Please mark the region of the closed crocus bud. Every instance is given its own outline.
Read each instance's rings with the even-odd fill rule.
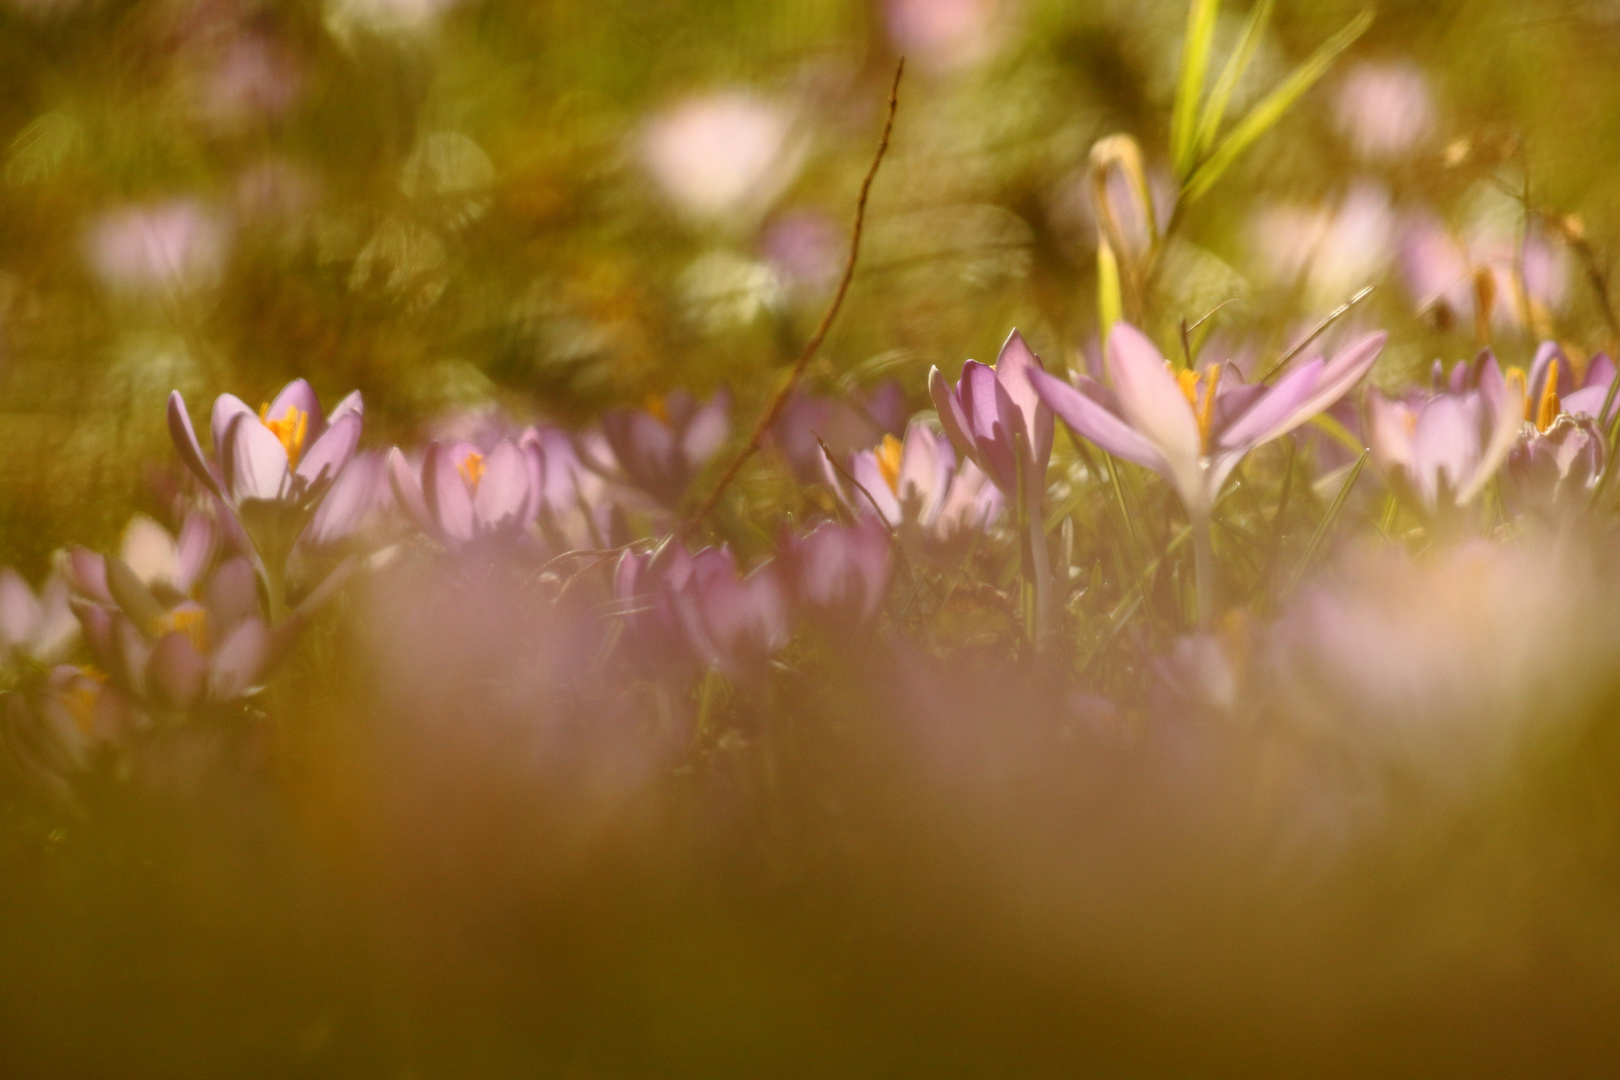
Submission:
[[[1016,329],[1005,342],[994,366],[968,360],[955,387],[950,386],[936,367],[930,374],[929,388],[941,422],[955,448],[980,467],[1007,496],[1017,499],[1020,474],[1031,506],[1037,505],[1044,488],[1054,434],[1054,415],[1037,392],[1034,376],[1045,371],[1038,356],[1031,350]]]
[[[1526,423],[1508,456],[1503,477],[1503,495],[1510,508],[1517,513],[1547,516],[1582,510],[1599,479],[1606,455],[1604,438],[1596,422],[1588,415],[1573,416],[1560,414],[1542,431],[1535,423]]]
[[[880,524],[868,518],[847,526],[827,522],[806,535],[790,538],[783,546],[783,561],[790,570],[797,599],[807,610],[836,622],[865,622],[877,615],[890,579],[890,534]]]

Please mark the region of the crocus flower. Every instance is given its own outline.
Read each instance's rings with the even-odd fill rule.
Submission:
[[[1508,455],[1503,476],[1503,495],[1508,506],[1518,512],[1549,516],[1584,508],[1599,480],[1606,456],[1605,439],[1593,418],[1586,415],[1575,416],[1559,413],[1546,428],[1526,422]]]
[[[896,531],[904,545],[946,543],[962,532],[982,528],[1004,511],[1005,497],[971,460],[958,461],[948,438],[921,422],[911,423],[903,441],[887,434],[877,448],[850,455],[848,474],[859,487],[854,489],[829,462],[824,463],[825,479],[852,511],[859,515],[876,515]]]
[[[1483,490],[1511,450],[1525,414],[1527,397],[1523,373],[1515,369],[1504,376],[1494,356],[1488,350],[1453,374],[1452,388],[1429,395],[1413,395],[1403,399],[1390,399],[1373,390],[1367,404],[1367,432],[1373,459],[1398,495],[1429,513],[1465,506]]]
[[[642,157],[648,170],[676,205],[692,216],[717,221],[755,215],[771,202],[794,177],[803,158],[803,141],[794,135],[794,119],[788,111],[748,92],[724,91],[691,98],[666,111],[649,124],[642,136]]]
[[[660,507],[675,508],[699,469],[719,451],[729,434],[730,395],[723,389],[702,405],[689,393],[678,390],[651,402],[646,410],[611,410],[602,417],[601,431],[612,458],[608,461],[591,440],[581,440],[581,451],[587,463],[607,477],[627,484],[650,496]]]
[[[789,537],[782,547],[782,560],[790,575],[796,598],[805,609],[837,623],[866,623],[877,613],[888,587],[891,570],[888,530],[869,518],[852,525],[824,523],[805,535]]]
[[[734,556],[727,547],[704,549],[692,555],[689,573],[682,582],[670,584],[676,600],[675,610],[692,649],[712,667],[736,678],[757,674],[764,662],[786,645],[791,636],[787,593],[777,566],[768,562],[746,575],[740,574]]]
[[[183,713],[201,704],[229,702],[248,693],[266,669],[283,638],[261,619],[254,569],[240,555],[223,562],[198,589],[195,597],[170,594],[149,587],[122,558],[106,558],[104,584],[113,606],[106,606],[95,595],[75,603],[74,608],[95,661],[132,699]]]
[[[813,482],[822,478],[825,467],[823,444],[840,460],[852,451],[871,447],[888,435],[899,432],[904,427],[906,412],[903,394],[897,382],[888,381],[866,392],[843,399],[796,392],[787,399],[771,430],[771,436],[800,482]]]
[[[22,662],[50,666],[63,660],[77,638],[77,627],[71,611],[67,584],[61,576],[53,574],[36,594],[16,570],[9,568],[0,569],[0,667],[14,667]]]
[[[308,513],[346,465],[358,443],[363,412],[361,396],[356,390],[341,401],[327,417],[310,385],[301,378],[287,384],[273,400],[256,411],[232,394],[219,395],[214,405],[211,426],[217,464],[211,465],[204,457],[182,397],[177,390],[170,394],[168,416],[171,435],[181,456],[203,484],[237,510],[252,534],[257,519],[266,509]]]
[[[1111,389],[1082,374],[1073,386],[1040,370],[1032,376],[1042,398],[1073,430],[1116,456],[1151,469],[1173,484],[1191,517],[1206,519],[1224,482],[1243,457],[1253,449],[1304,424],[1348,393],[1373,366],[1385,339],[1381,333],[1363,337],[1327,361],[1317,357],[1295,367],[1274,384],[1246,384],[1230,364],[1176,372],[1141,331],[1121,322],[1110,332],[1106,353]]]
[[[302,537],[303,543],[316,547],[327,547],[367,530],[392,505],[392,493],[388,478],[387,457],[378,451],[362,451],[353,457],[335,480],[317,509]]]
[[[388,472],[399,504],[422,530],[454,551],[492,541],[510,542],[522,534],[534,519],[539,506],[540,464],[538,453],[510,438],[502,438],[486,453],[470,442],[430,443],[422,458],[419,474],[397,447],[389,453]]]
[[[586,466],[569,435],[558,428],[543,425],[525,430],[521,442],[536,454],[540,463],[538,509],[538,520],[542,534],[553,547],[562,551],[609,546],[614,529],[614,507],[604,478]]]
[[[1610,403],[1607,412],[1604,408],[1615,373],[1615,366],[1607,354],[1599,353],[1588,362],[1583,376],[1577,377],[1575,368],[1555,342],[1547,341],[1539,347],[1530,367],[1527,378],[1527,419],[1544,432],[1560,413],[1589,416],[1605,428],[1613,419],[1617,403]],[[1452,371],[1455,379],[1464,368],[1460,365]]]
[[[994,367],[967,360],[956,388],[950,387],[937,367],[930,371],[929,388],[943,428],[956,448],[973,462],[1009,497],[1018,498],[1020,473],[1030,505],[1035,506],[1044,490],[1054,431],[1053,415],[1037,393],[1034,378],[1045,373],[1039,357],[1031,351],[1016,329],[1004,343]]]

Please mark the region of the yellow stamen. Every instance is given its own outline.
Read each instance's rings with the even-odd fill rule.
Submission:
[[[75,680],[71,688],[62,693],[61,698],[81,735],[89,736],[93,725],[95,708],[108,677],[96,669],[87,665],[79,669],[83,680]]]
[[[203,609],[194,607],[182,607],[173,610],[166,614],[160,622],[159,633],[181,632],[188,638],[199,653],[206,653],[208,644],[207,612]]]
[[[286,452],[290,466],[296,467],[300,458],[307,432],[308,414],[290,404],[282,418],[276,419],[268,417],[269,403],[264,403],[259,411],[259,419],[276,437]]]
[[[646,398],[645,405],[646,411],[666,425],[670,422],[665,398],[661,395],[650,395]]]
[[[1201,448],[1207,451],[1209,443],[1218,386],[1223,368],[1218,365],[1212,368],[1206,383],[1195,369],[1185,369],[1176,373],[1177,381],[1193,412],[1198,426]]]
[[[893,434],[886,434],[876,452],[875,456],[880,474],[892,493],[899,495],[899,477],[903,445]]]
[[[1559,361],[1555,358],[1549,363],[1541,396],[1537,405],[1534,421],[1538,431],[1545,432],[1553,423],[1562,410],[1557,388],[1559,372]]]
[[[486,468],[484,455],[474,451],[468,453],[457,467],[472,494],[476,494]]]

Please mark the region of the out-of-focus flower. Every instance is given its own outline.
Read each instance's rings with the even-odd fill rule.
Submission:
[[[936,367],[930,371],[929,388],[943,428],[958,451],[969,457],[1009,498],[1019,498],[1019,479],[1022,475],[1028,506],[1037,506],[1044,491],[1054,432],[1053,414],[1037,393],[1034,378],[1045,373],[1039,357],[1031,351],[1018,331],[1014,330],[1003,346],[993,367],[969,359],[954,390]]]
[[[885,23],[896,50],[931,70],[942,72],[956,71],[976,65],[992,55],[1003,39],[1009,4],[1004,0],[884,0]]]
[[[692,575],[692,556],[680,541],[672,538],[650,551],[627,550],[616,565],[613,586],[617,618],[621,619],[625,630],[621,639],[624,653],[632,663],[654,675],[671,674],[691,667],[695,657],[678,610],[679,596]]]
[[[642,133],[641,156],[655,179],[681,210],[702,219],[752,218],[770,205],[797,173],[803,154],[802,142],[794,136],[794,118],[782,108],[746,92],[728,90],[686,100],[654,119]]]
[[[711,666],[734,678],[757,675],[765,661],[783,648],[792,636],[788,597],[778,566],[767,562],[746,575],[740,574],[734,556],[728,548],[706,548],[691,556],[690,569],[683,582],[670,582],[675,596],[675,610],[692,649]]]
[[[36,594],[13,568],[0,569],[0,668],[15,668],[24,662],[49,667],[63,660],[77,639],[77,626],[70,607],[67,583],[58,575],[53,574]]]
[[[853,451],[871,447],[887,435],[899,432],[905,424],[905,405],[903,393],[897,383],[888,381],[869,391],[844,398],[825,397],[796,391],[785,402],[770,433],[797,478],[804,483],[821,479],[826,471],[823,443],[838,460]]]
[[[814,294],[829,288],[837,278],[843,258],[846,240],[839,226],[825,214],[818,211],[800,210],[779,216],[765,227],[759,242],[760,254],[790,291],[799,294]]]
[[[1206,519],[1229,473],[1250,450],[1300,426],[1347,394],[1373,366],[1386,338],[1381,333],[1363,337],[1328,360],[1317,357],[1295,367],[1274,384],[1246,384],[1235,371],[1223,380],[1224,365],[1176,373],[1144,334],[1122,322],[1111,331],[1107,346],[1107,364],[1112,390],[1081,374],[1074,386],[1042,371],[1033,376],[1042,399],[1075,431],[1116,456],[1153,470],[1172,484],[1192,517]]]
[[[90,224],[86,246],[92,268],[103,283],[116,292],[159,297],[172,292],[183,293],[215,283],[222,275],[229,246],[228,230],[219,216],[196,200],[184,198],[112,210]]]
[[[541,531],[552,546],[564,551],[607,546],[611,540],[614,507],[605,478],[585,465],[569,434],[559,429],[544,425],[527,430],[522,437],[523,444],[537,454],[540,463],[539,520]]]
[[[848,474],[860,488],[856,491],[825,461],[826,480],[850,509],[863,516],[876,515],[894,529],[907,549],[926,548],[949,542],[959,534],[982,528],[1002,514],[1006,498],[971,460],[958,461],[948,438],[916,420],[908,427],[903,441],[888,434],[877,448],[852,454]]]
[[[1583,509],[1600,476],[1606,456],[1604,436],[1591,416],[1560,414],[1545,428],[1526,422],[1507,457],[1503,486],[1504,499],[1512,510],[1550,515]]]
[[[1567,284],[1567,266],[1562,252],[1534,230],[1520,243],[1515,231],[1487,221],[1457,235],[1430,216],[1411,217],[1402,228],[1400,257],[1407,284],[1419,308],[1429,312],[1443,325],[1472,321],[1481,331],[1490,324],[1539,330],[1548,323],[1547,313],[1562,308]],[[1522,265],[1523,293],[1521,297],[1518,268]]]
[[[211,466],[204,457],[180,392],[170,394],[168,413],[170,433],[181,456],[202,483],[236,509],[257,544],[263,540],[257,519],[274,508],[307,513],[335,480],[357,448],[364,406],[358,391],[349,394],[326,417],[312,388],[301,378],[290,383],[256,412],[234,394],[221,394],[215,401],[211,425],[217,465]]]
[[[1441,548],[1419,561],[1386,546],[1363,552],[1338,568],[1331,581],[1308,589],[1279,620],[1271,636],[1271,670],[1282,683],[1287,716],[1326,735],[1344,753],[1382,758],[1405,769],[1405,778],[1440,787],[1501,765],[1560,718],[1580,715],[1580,705],[1609,685],[1616,644],[1609,615],[1614,553],[1574,543],[1532,539],[1523,545],[1496,546],[1478,540]]]
[[[1617,403],[1607,403],[1609,390],[1615,376],[1615,365],[1606,354],[1599,353],[1587,363],[1584,375],[1578,376],[1575,368],[1555,342],[1546,341],[1538,349],[1527,376],[1527,420],[1533,421],[1544,431],[1560,413],[1593,418],[1605,429],[1614,416]]]
[[[731,431],[729,419],[730,395],[723,389],[702,405],[685,390],[675,390],[642,410],[612,409],[602,417],[601,430],[613,460],[606,460],[594,443],[587,439],[580,444],[587,463],[606,477],[626,483],[649,496],[663,508],[676,507],[699,469],[718,452]]]
[[[359,30],[385,36],[409,36],[430,32],[443,14],[456,4],[459,0],[326,0],[325,15],[327,25],[340,40],[349,40]]]
[[[1451,388],[1429,395],[1415,394],[1403,399],[1390,399],[1375,390],[1368,395],[1366,431],[1373,459],[1396,492],[1418,508],[1431,513],[1465,506],[1483,490],[1511,450],[1524,416],[1527,398],[1523,373],[1515,369],[1504,376],[1494,355],[1487,350],[1471,362],[1454,369]]]
[[[298,97],[303,85],[301,72],[284,46],[266,35],[255,33],[234,34],[195,78],[195,108],[206,121],[220,128],[236,128],[255,118],[275,118],[285,113]]]
[[[123,532],[118,558],[138,580],[162,600],[171,604],[195,596],[219,550],[219,536],[214,520],[202,513],[188,513],[177,536],[144,514],[133,517]],[[118,605],[108,584],[107,558],[82,547],[69,548],[64,565],[66,580],[78,594],[107,608]]]
[[[117,686],[135,700],[183,713],[199,705],[230,702],[248,693],[267,668],[283,639],[260,618],[255,572],[246,559],[238,556],[223,562],[193,596],[148,586],[122,558],[105,559],[103,580],[104,596],[92,587],[74,609],[99,669],[108,672]]]
[[[1335,208],[1271,203],[1257,214],[1252,227],[1253,245],[1265,270],[1276,283],[1291,285],[1303,281],[1307,306],[1317,307],[1340,304],[1359,288],[1381,278],[1393,258],[1396,221],[1387,192],[1372,183],[1360,182],[1354,184]]]
[[[1336,104],[1337,122],[1355,150],[1364,159],[1383,161],[1393,160],[1407,153],[1432,134],[1435,124],[1435,111],[1426,79],[1420,69],[1408,63],[1382,63],[1364,62],[1351,69],[1340,84]]]
[[[396,499],[418,527],[453,551],[490,543],[509,543],[521,536],[534,519],[540,503],[541,465],[537,451],[508,438],[500,440],[486,453],[470,442],[430,443],[422,458],[419,474],[397,447],[389,453],[388,469]]]
[[[839,624],[868,622],[878,611],[888,587],[891,569],[889,532],[869,517],[849,526],[825,522],[806,535],[789,537],[782,547],[782,560],[791,577],[797,599],[809,611]]]

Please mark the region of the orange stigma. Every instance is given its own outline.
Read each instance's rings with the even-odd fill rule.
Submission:
[[[875,453],[876,461],[880,474],[892,493],[899,495],[899,476],[903,449],[901,441],[891,434],[886,434]]]
[[[1223,367],[1216,365],[1209,369],[1207,383],[1195,369],[1186,369],[1176,373],[1177,381],[1193,412],[1198,426],[1201,450],[1208,451],[1209,442],[1218,387]]]
[[[473,450],[456,466],[466,482],[469,489],[473,494],[477,493],[481,481],[486,469],[484,455]]]
[[[181,607],[168,612],[159,623],[159,634],[175,632],[184,634],[190,641],[199,653],[207,654],[208,636],[207,612],[199,607]]]
[[[645,407],[646,411],[665,425],[669,425],[669,416],[666,402],[664,396],[654,394],[647,397],[645,401]]]
[[[1555,358],[1550,361],[1545,377],[1543,390],[1535,409],[1534,422],[1538,431],[1546,432],[1562,411],[1561,402],[1557,390],[1559,371],[1559,361]],[[1530,404],[1527,400],[1526,407],[1528,412]]]
[[[259,419],[276,437],[283,447],[291,467],[296,467],[300,458],[307,432],[308,415],[290,404],[282,419],[273,419],[268,416],[269,404],[262,404],[259,413]]]

